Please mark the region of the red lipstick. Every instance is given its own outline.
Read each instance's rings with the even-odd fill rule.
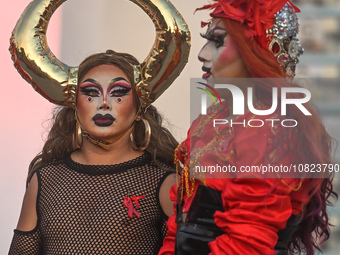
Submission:
[[[202,68],[203,72],[205,72],[202,76],[203,79],[206,79],[210,77],[211,75],[211,68],[208,68],[203,66]]]

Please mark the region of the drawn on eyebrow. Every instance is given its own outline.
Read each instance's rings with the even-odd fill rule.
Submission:
[[[89,82],[90,83],[95,83],[93,84],[97,85],[101,87],[100,83],[93,79],[89,78],[90,79],[86,79],[82,84]]]
[[[110,81],[110,85],[118,81],[124,80],[125,81],[128,83],[130,82],[126,80],[126,79],[122,77],[118,77],[116,78],[115,78]]]

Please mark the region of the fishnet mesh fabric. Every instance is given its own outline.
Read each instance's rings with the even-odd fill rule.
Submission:
[[[121,164],[110,166],[97,166],[81,165],[68,158],[61,162],[48,165],[38,171],[39,188],[37,205],[38,211],[38,225],[35,232],[27,234],[16,230],[9,254],[39,254],[36,250],[41,246],[40,253],[45,254],[157,254],[161,246],[166,233],[166,218],[159,204],[158,195],[158,189],[162,180],[169,172],[152,163],[150,154],[145,154],[135,159]],[[139,200],[139,209],[135,209],[141,214],[140,218],[128,216],[128,209],[123,205],[124,198],[128,194],[136,196],[146,195],[144,199]]]
[[[14,235],[10,249],[9,255],[29,254],[31,255],[40,254],[41,246],[40,230],[36,229],[35,230],[28,232],[24,232],[16,230],[14,231]]]

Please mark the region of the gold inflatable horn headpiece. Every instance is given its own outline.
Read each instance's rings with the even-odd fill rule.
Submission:
[[[63,106],[75,106],[76,100],[78,67],[71,67],[58,60],[47,45],[46,33],[49,21],[55,11],[65,0],[34,0],[27,7],[14,28],[10,42],[10,50],[15,67],[25,80],[32,84],[34,89],[51,102]],[[190,48],[190,33],[187,25],[180,14],[168,0],[130,0],[139,6],[147,13],[154,23],[156,30],[156,38],[153,47],[143,63],[137,66],[133,66],[135,75],[136,88],[141,101],[142,107],[147,107],[150,103],[154,101],[166,90],[176,78],[182,70],[187,62]]]

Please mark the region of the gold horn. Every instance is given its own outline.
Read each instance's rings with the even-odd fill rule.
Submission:
[[[75,104],[76,99],[78,67],[70,67],[59,60],[52,52],[47,44],[46,33],[49,21],[55,11],[65,0],[34,0],[27,7],[14,28],[10,42],[10,49],[15,66],[24,79],[30,83],[37,92],[53,103],[64,106],[71,106]],[[168,0],[131,0],[145,11],[152,20],[156,28],[156,39],[150,53],[141,65],[134,66],[135,76],[135,80],[142,106],[146,107],[163,93],[171,84],[183,69],[188,59],[190,44],[190,33],[184,20],[180,14]]]
[[[27,7],[14,28],[10,42],[10,49],[14,65],[25,80],[29,82],[37,92],[53,103],[64,106],[70,106],[75,103],[76,99],[77,73],[78,67],[70,67],[58,60],[47,45],[46,33],[49,21],[54,11],[66,0],[34,0]]]
[[[190,48],[190,33],[186,23],[181,15],[171,3],[170,1],[164,0],[146,0],[142,1],[136,0],[130,0],[140,6],[149,16],[152,20],[156,29],[156,38],[152,48],[149,54],[141,65],[134,67],[135,73],[135,80],[141,101],[142,107],[146,107],[152,102],[156,100],[172,83],[178,76],[184,67],[188,60]]]

